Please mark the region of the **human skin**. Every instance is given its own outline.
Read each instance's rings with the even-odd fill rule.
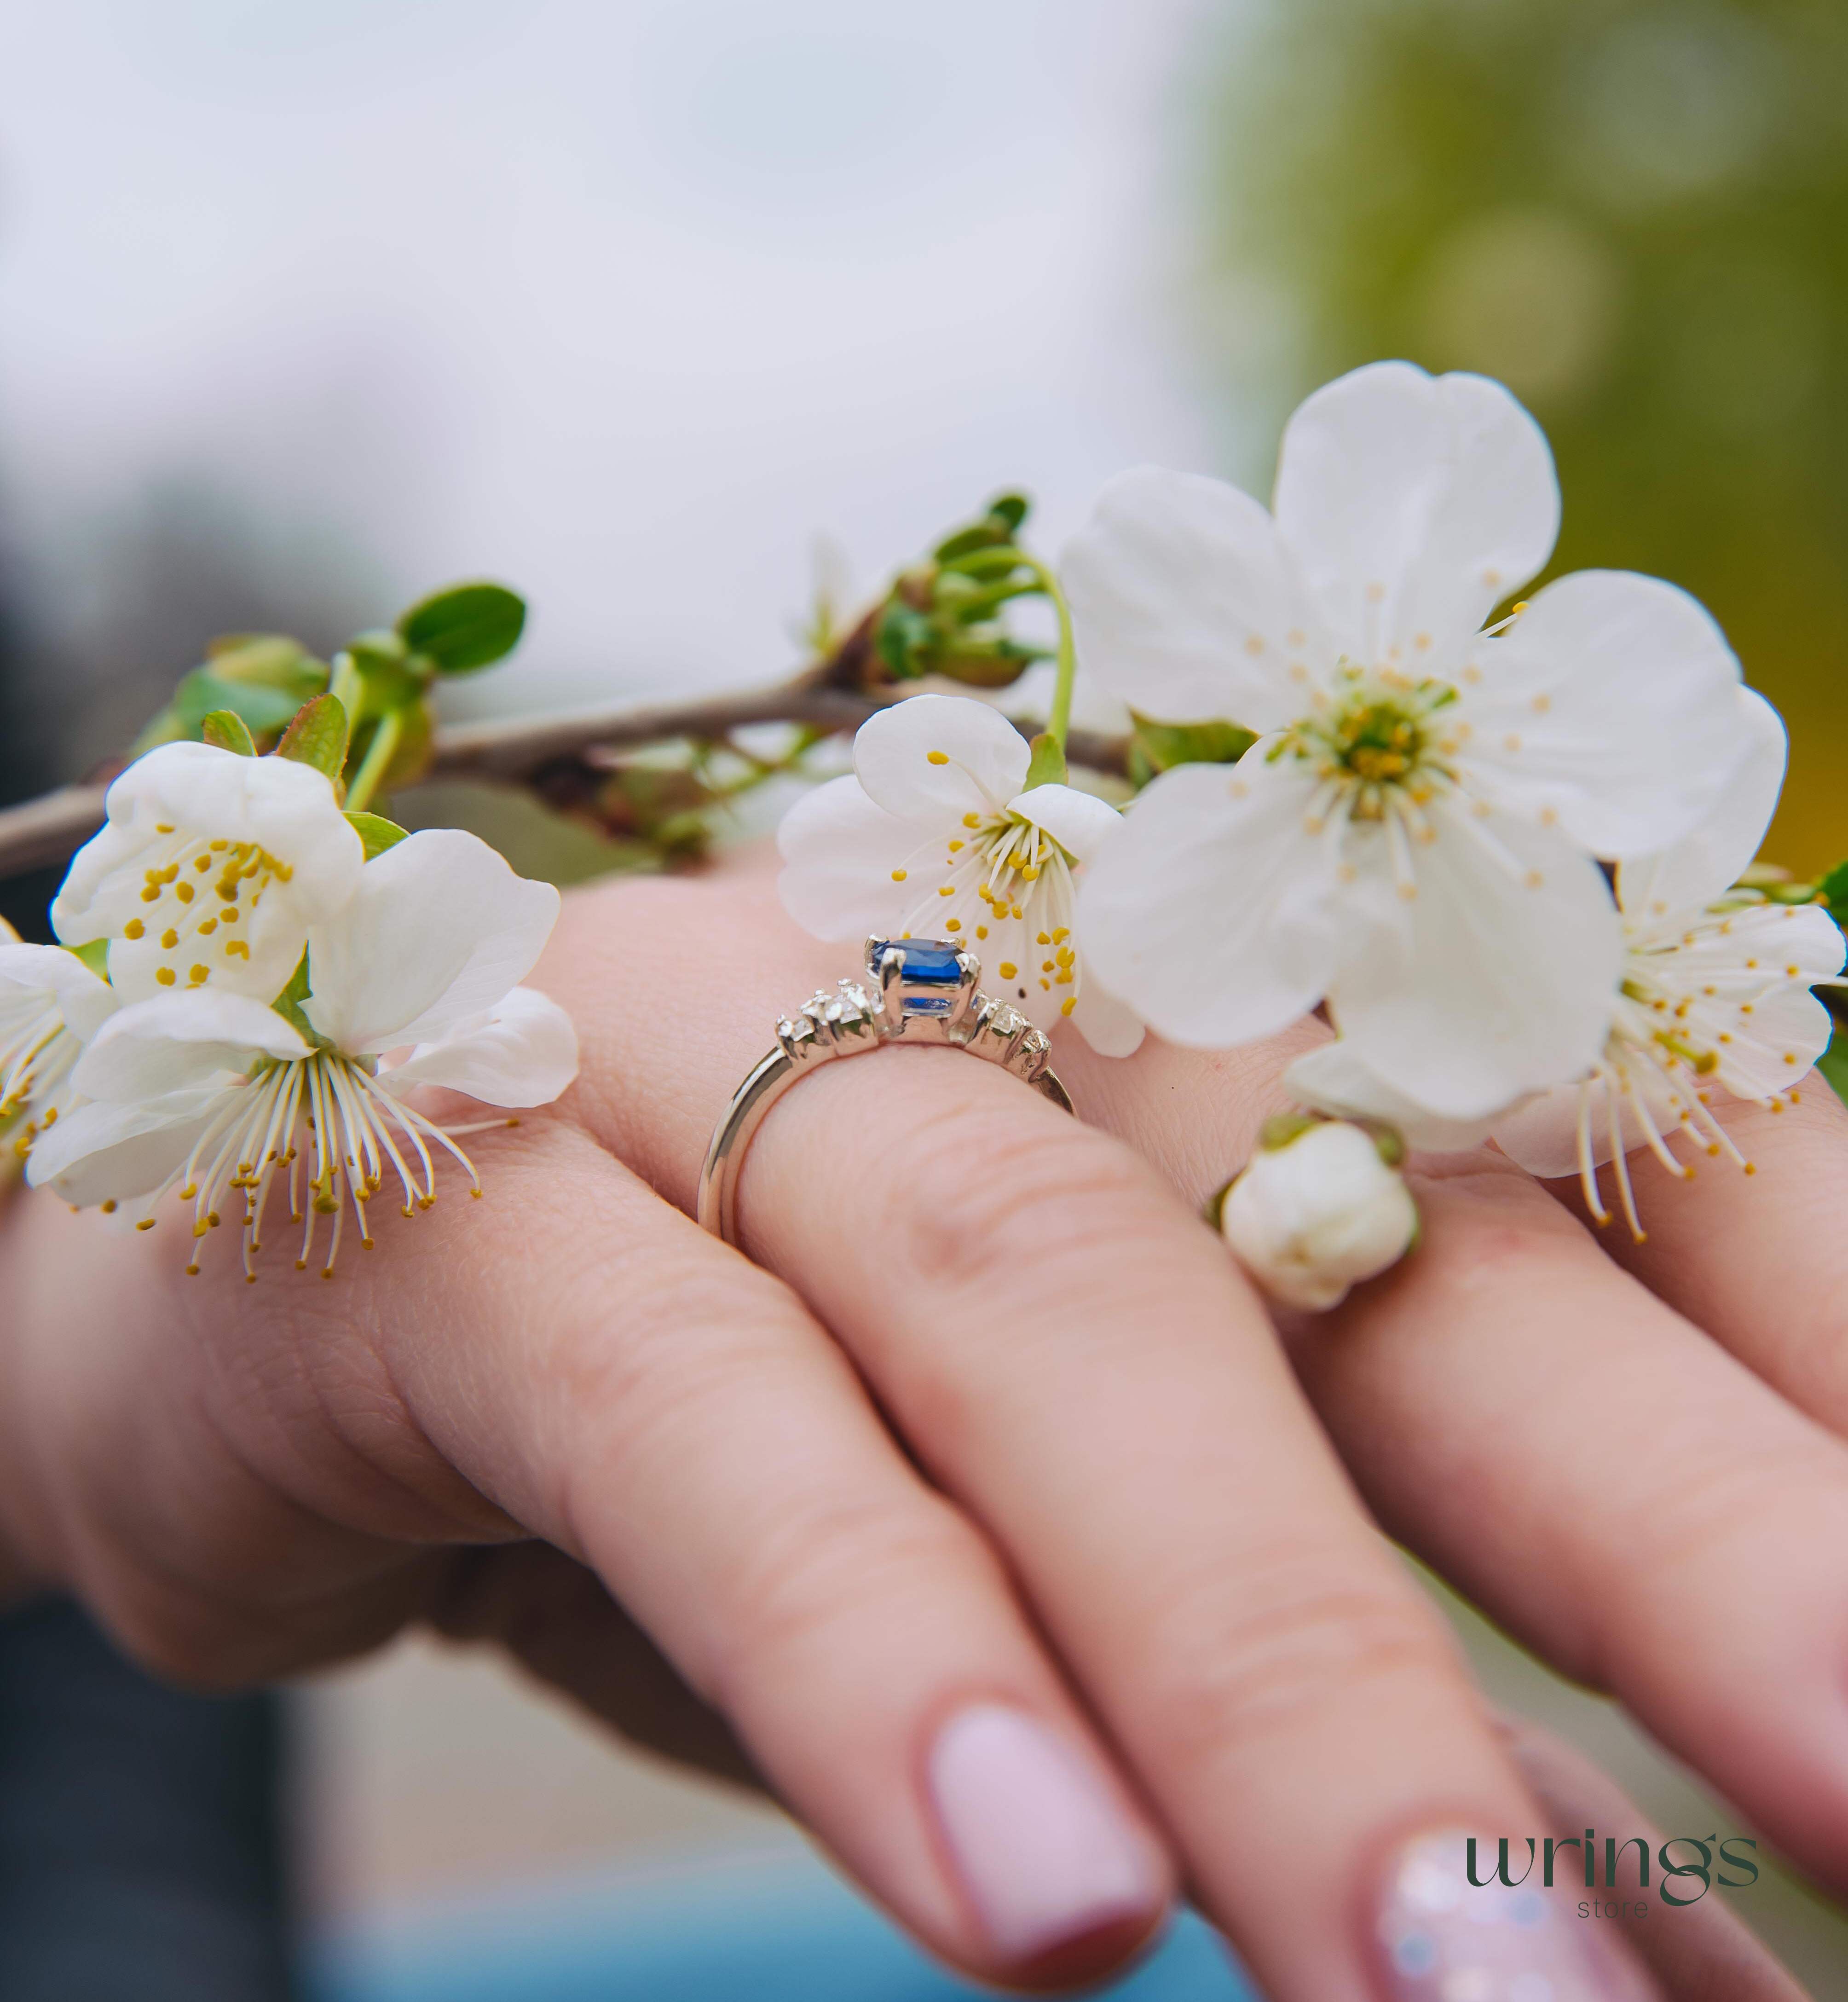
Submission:
[[[13,1582],[69,1588],[157,1671],[214,1684],[274,1676],[364,1651],[412,1620],[500,1643],[640,1742],[765,1784],[865,1887],[936,1953],[981,1977],[1041,1987],[1099,1975],[1136,1948],[1184,1884],[1278,2002],[1397,1995],[1373,1933],[1392,1859],[1431,1830],[1527,1833],[1544,1812],[1439,1620],[1381,1533],[1403,1540],[1567,1672],[1608,1689],[1825,1884],[1848,1879],[1848,1363],[1836,1335],[1844,1259],[1824,1225],[1848,1195],[1848,1121],[1819,1086],[1780,1118],[1741,1109],[1758,1175],[1676,1185],[1646,1163],[1636,1172],[1652,1237],[1633,1250],[1492,1153],[1428,1163],[1415,1177],[1426,1229],[1414,1257],[1334,1314],[1277,1329],[1197,1212],[1280,1101],[1277,1075],[1319,1027],[1239,1053],[1055,1054],[1086,1124],[954,1052],[880,1051],[806,1079],[765,1121],[741,1178],[740,1252],[704,1235],[689,1217],[710,1126],[786,1006],[852,967],[788,925],[761,868],[708,881],[619,881],[574,895],[533,982],[570,1009],[583,1038],[583,1074],[560,1104],[470,1142],[489,1192],[379,1227],[328,1282],[277,1256],[248,1288],[227,1243],[190,1280],[176,1228],[122,1236],[44,1197],[14,1204],[0,1231],[0,1518]],[[1599,1946],[1585,1994],[1651,1993]]]

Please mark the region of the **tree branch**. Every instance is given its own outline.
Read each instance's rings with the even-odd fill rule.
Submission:
[[[842,661],[856,650],[850,638],[824,665],[775,685],[682,703],[636,706],[532,720],[494,720],[443,726],[435,734],[430,779],[469,779],[525,787],[553,800],[571,793],[579,779],[587,788],[607,773],[612,755],[680,738],[714,741],[746,725],[776,722],[803,723],[835,734],[848,734],[899,694],[898,689],[842,686]],[[71,785],[0,812],[0,878],[64,861],[100,826],[109,773],[89,783]],[[1094,770],[1122,775],[1128,740],[1074,731],[1067,748],[1072,762]]]

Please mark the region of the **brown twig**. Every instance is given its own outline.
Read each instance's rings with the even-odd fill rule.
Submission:
[[[436,731],[430,777],[469,779],[525,787],[554,800],[607,775],[610,754],[684,738],[714,742],[748,725],[776,722],[807,724],[832,734],[848,734],[900,694],[898,689],[872,683],[863,621],[825,661],[778,685],[682,703],[636,706],[533,720],[485,721],[445,726]],[[105,780],[63,787],[0,813],[0,878],[65,860],[102,823]],[[1068,747],[1072,763],[1119,776],[1125,769],[1126,740],[1074,731]]]

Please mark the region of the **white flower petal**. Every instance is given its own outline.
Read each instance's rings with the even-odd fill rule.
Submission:
[[[1357,1055],[1392,1088],[1442,1118],[1465,1119],[1497,1113],[1525,1093],[1575,1077],[1590,1068],[1605,1041],[1623,957],[1621,925],[1600,870],[1561,836],[1503,814],[1478,818],[1457,804],[1439,802],[1430,810],[1438,838],[1417,853],[1417,886],[1404,946],[1389,950],[1370,932],[1330,983],[1329,1003]]]
[[[86,1097],[120,1104],[156,1099],[178,1091],[195,1090],[246,1073],[263,1055],[289,1060],[306,1055],[310,1047],[291,1024],[263,1004],[246,996],[207,992],[165,997],[124,1007],[103,1024],[79,1059],[71,1077],[75,1089]]]
[[[991,705],[970,698],[926,694],[897,703],[868,719],[856,734],[853,751],[856,773],[870,800],[901,818],[927,818],[947,825],[967,811],[992,814],[1023,786],[1030,755],[1027,741],[1012,723]]]
[[[81,1208],[108,1201],[124,1202],[158,1188],[183,1166],[197,1139],[226,1101],[226,1089],[210,1086],[120,1103],[92,1102],[79,1105],[36,1138],[27,1158],[26,1176],[32,1185],[52,1188],[64,1200]]]
[[[1651,853],[1679,840],[1715,808],[1752,745],[1741,727],[1738,664],[1712,617],[1687,593],[1660,581],[1630,573],[1587,570],[1544,588],[1505,636],[1480,642],[1470,664],[1481,684],[1470,689],[1456,713],[1471,731],[1463,758],[1469,786],[1511,811],[1535,818],[1551,812],[1574,839],[1606,859]]]
[[[552,885],[521,878],[487,843],[457,829],[416,832],[367,863],[347,904],[330,922],[311,928],[309,936],[310,994],[303,1010],[318,1032],[348,1055],[364,1054],[435,1039],[458,1023],[495,1007],[535,964],[556,923],[561,900]]]
[[[1743,761],[1713,811],[1678,842],[1661,853],[1627,861],[1617,870],[1617,899],[1627,919],[1646,932],[1652,921],[1702,909],[1735,884],[1756,856],[1777,804],[1786,767],[1787,738],[1777,710],[1755,691],[1741,687],[1737,697]]]
[[[1393,1126],[1410,1148],[1435,1152],[1460,1152],[1478,1146],[1489,1136],[1490,1118],[1448,1118],[1435,1114],[1380,1079],[1360,1057],[1348,1038],[1337,1038],[1295,1060],[1284,1072],[1283,1086],[1296,1101],[1342,1118],[1377,1120]]]
[[[267,1001],[282,989],[298,962],[306,926],[340,907],[357,880],[364,856],[359,837],[342,814],[328,779],[312,766],[274,757],[249,759],[201,743],[164,745],[127,767],[108,790],[106,825],[77,856],[51,909],[53,926],[67,945],[110,939],[110,978],[124,1001],[155,997],[166,986],[197,981],[197,965],[212,984]],[[261,859],[237,899],[219,900],[214,887],[230,848],[242,846]],[[217,922],[233,901],[240,915],[232,924]],[[158,872],[178,864],[180,880],[162,883]]]
[[[44,996],[55,1004],[65,1024],[81,1040],[88,1041],[119,1005],[113,990],[71,953],[61,947],[16,943],[0,943],[0,1010],[12,1000]]]
[[[451,1029],[443,1038],[419,1045],[403,1062],[380,1072],[378,1083],[396,1095],[424,1083],[452,1089],[490,1104],[514,1108],[550,1104],[567,1088],[577,1072],[579,1047],[572,1020],[563,1009],[535,990],[518,986],[491,1010]]]
[[[1542,1179],[1555,1180],[1577,1175],[1581,1170],[1579,1138],[1581,1103],[1588,1103],[1591,1165],[1601,1167],[1613,1157],[1609,1134],[1607,1086],[1601,1077],[1581,1084],[1560,1084],[1539,1094],[1495,1121],[1492,1136],[1497,1146],[1519,1167]],[[1659,1094],[1663,1103],[1652,1107],[1652,1114],[1666,1113],[1658,1125],[1664,1132],[1673,1125],[1675,1114],[1666,1107],[1666,1089]],[[1643,1144],[1643,1137],[1633,1121],[1626,1138],[1630,1147]],[[1651,1065],[1633,1066],[1637,1074],[1654,1072]]]
[[[940,815],[932,824],[900,819],[872,802],[856,776],[846,774],[799,797],[785,814],[778,829],[778,847],[786,864],[778,879],[779,894],[792,919],[812,935],[825,940],[859,939],[895,928],[898,912],[915,897],[892,872],[938,863],[942,844],[931,837],[949,821]]]
[[[1121,817],[1114,806],[1069,784],[1044,784],[1020,793],[1007,802],[1007,810],[1041,828],[1078,863],[1089,862],[1121,825]]]
[[[1133,1009],[1107,991],[1101,984],[1093,969],[1086,965],[1070,1021],[1093,1052],[1100,1055],[1120,1059],[1133,1055],[1145,1039],[1145,1026]]]
[[[1155,779],[1124,818],[1124,825],[1086,870],[1077,897],[1077,929],[1089,970],[1169,1041],[1198,1047],[1226,1047],[1277,1031],[1320,999],[1337,960],[1339,937],[1332,912],[1336,863],[1326,843],[1306,836],[1303,822],[1316,786],[1292,765],[1266,765],[1259,747],[1235,768],[1202,764],[1180,766]]]
[[[1061,567],[1083,671],[1141,714],[1171,721],[1228,719],[1260,732],[1287,724],[1303,706],[1302,678],[1291,679],[1292,663],[1309,671],[1332,666],[1333,653],[1270,516],[1256,500],[1221,481],[1145,466],[1119,474],[1103,488],[1090,521],[1067,546]]]
[[[1407,362],[1383,362],[1357,370],[1313,393],[1292,417],[1284,436],[1274,506],[1278,530],[1311,585],[1341,648],[1360,664],[1376,667],[1396,659],[1412,671],[1427,655],[1447,666],[1494,605],[1542,569],[1557,539],[1560,500],[1550,452],[1539,426],[1504,388],[1484,377],[1456,373],[1435,378]]]

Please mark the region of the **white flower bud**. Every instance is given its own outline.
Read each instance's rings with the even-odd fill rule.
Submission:
[[[1337,1305],[1354,1284],[1384,1271],[1410,1248],[1418,1229],[1417,1207],[1398,1172],[1384,1163],[1374,1139],[1360,1127],[1340,1121],[1314,1123],[1281,1146],[1260,1151],[1229,1189],[1220,1211],[1222,1233],[1240,1263],[1267,1294],[1285,1306],[1320,1311]]]

